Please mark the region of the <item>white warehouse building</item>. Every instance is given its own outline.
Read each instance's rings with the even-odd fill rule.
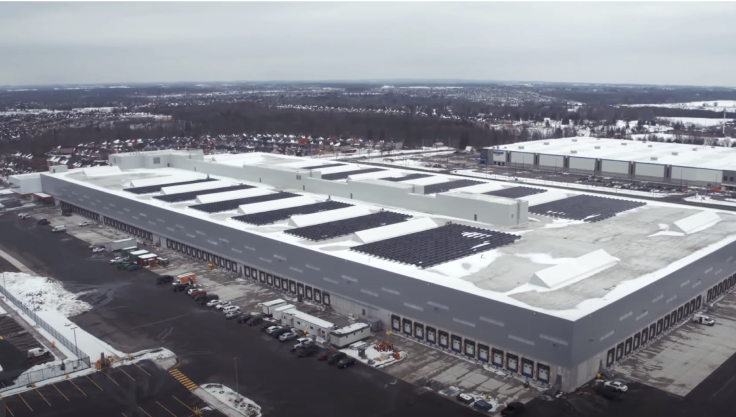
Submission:
[[[736,190],[736,148],[696,145],[584,137],[577,137],[526,142],[482,149],[481,156],[488,164],[506,166],[515,168],[562,172],[585,175],[593,175],[623,179],[664,183],[687,186],[691,185]]]
[[[480,180],[270,154],[205,155],[200,151],[158,151],[110,156],[111,167],[41,173],[24,186],[29,193],[41,192],[53,196],[57,205],[149,241],[167,251],[176,251],[278,290],[371,322],[382,321],[384,329],[517,375],[570,390],[587,382],[603,367],[610,366],[696,313],[735,284],[736,216],[728,212],[663,202],[610,198],[587,193]],[[318,322],[291,309],[281,314],[325,338],[333,329],[331,323]],[[11,182],[24,182],[24,176],[14,176]],[[634,142],[620,148],[643,145]]]

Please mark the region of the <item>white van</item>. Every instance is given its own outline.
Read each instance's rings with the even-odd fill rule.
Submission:
[[[51,229],[53,233],[58,232],[62,232],[66,231],[66,226],[64,225],[58,225],[56,226],[55,226]]]
[[[222,311],[225,315],[226,314],[233,311],[240,311],[240,308],[236,306],[232,306],[232,305],[222,309]]]
[[[710,317],[706,315],[700,314],[695,314],[692,319],[692,323],[693,322],[710,326],[712,326],[715,324],[715,320]]]

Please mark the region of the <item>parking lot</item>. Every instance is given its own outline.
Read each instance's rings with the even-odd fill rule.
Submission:
[[[86,291],[81,298],[95,306],[89,313],[70,318],[74,323],[122,351],[133,352],[162,346],[175,352],[182,362],[179,370],[196,384],[219,383],[235,387],[234,357],[238,358],[240,392],[262,406],[264,414],[271,416],[404,416],[408,415],[439,416],[476,415],[475,411],[370,367],[359,365],[341,371],[313,358],[296,358],[289,351],[288,343],[281,343],[253,328],[225,320],[220,313],[195,303],[184,294],[172,292],[170,287],[155,285],[155,274],[148,270],[120,271],[109,265],[110,254],[92,254],[88,248],[89,244],[73,237],[77,233],[98,233],[90,228],[69,227],[68,233],[52,234],[47,227],[4,216],[0,220],[0,227],[14,235],[13,239],[7,234],[0,235],[0,247],[40,275],[51,276],[59,280],[72,292]],[[233,297],[247,309],[261,301],[281,297],[271,290],[249,282],[241,282],[216,270],[201,273],[201,282],[224,298]],[[299,309],[329,317],[334,313],[300,305]],[[176,264],[172,256],[172,272],[190,267]],[[110,241],[107,237],[97,236],[95,244]],[[65,221],[73,222],[73,216]]]
[[[195,414],[195,410],[205,408],[206,404],[192,393],[173,376],[159,368],[149,360],[135,364],[106,369],[89,375],[59,381],[4,398],[7,415],[13,417],[111,416],[142,417],[188,417]],[[222,416],[221,412],[207,411],[204,415]]]

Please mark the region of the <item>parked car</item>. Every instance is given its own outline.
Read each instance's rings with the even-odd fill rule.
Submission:
[[[333,354],[331,351],[325,351],[318,355],[317,359],[320,361],[324,361],[329,359]]]
[[[87,226],[91,224],[91,223],[87,221],[82,221],[84,222],[80,222],[79,225],[80,226]]]
[[[290,331],[289,332],[282,334],[279,336],[279,340],[282,342],[284,342],[295,339],[299,336],[298,335]]]
[[[142,267],[142,266],[136,264],[132,264],[128,267],[128,271],[135,271],[143,268]]]
[[[604,386],[610,387],[620,392],[627,392],[628,388],[625,384],[619,381],[605,381]]]
[[[605,398],[612,400],[617,400],[623,398],[623,392],[619,391],[613,387],[603,384],[596,387],[596,393],[597,393]]]
[[[39,221],[38,219],[37,225],[49,225],[50,223],[50,221],[46,219],[40,219]]]
[[[712,326],[715,324],[715,320],[710,317],[706,315],[700,314],[695,314],[692,319],[691,321],[696,323],[703,324],[708,326]]]
[[[201,288],[197,288],[190,292],[189,291],[189,296],[193,298],[194,298],[199,295],[203,294],[207,295],[207,291]]]
[[[207,299],[208,295],[204,290],[203,292],[201,292],[195,296],[193,297],[194,301],[199,302]]]
[[[103,247],[97,247],[93,249],[92,250],[93,253],[97,253],[105,251],[105,248]]]
[[[173,276],[168,275],[164,275],[164,276],[157,277],[156,281],[157,285],[167,284],[173,282]]]
[[[469,395],[464,393],[461,393],[456,396],[456,400],[467,405],[472,404],[475,400],[476,399]]]
[[[311,356],[319,352],[320,350],[319,346],[313,345],[308,345],[306,346],[302,346],[296,349],[297,358],[298,357],[304,357]]]
[[[211,301],[220,299],[218,298],[220,297],[216,294],[205,294],[198,302],[203,305]]]
[[[493,409],[493,405],[487,402],[482,400],[479,400],[473,403],[473,407],[483,411],[488,412],[492,410]]]
[[[273,333],[283,329],[283,328],[284,327],[275,325],[266,329],[266,331],[267,334],[272,335]]]
[[[28,350],[28,358],[30,358],[41,357],[50,355],[52,353],[47,349],[42,347],[40,348],[35,348]]]
[[[66,231],[66,226],[64,225],[58,225],[53,227],[52,228],[51,230],[53,233],[64,232]]]
[[[356,361],[354,358],[350,357],[345,357],[337,362],[337,366],[338,368],[343,369],[347,367],[355,365]]]
[[[261,317],[252,317],[246,324],[251,327],[262,324],[264,321],[265,320]]]
[[[347,355],[343,352],[339,352],[332,354],[327,360],[328,364],[335,364],[339,362],[341,360],[347,357]]]
[[[225,314],[229,313],[233,311],[241,311],[239,307],[231,305],[230,306],[223,308],[221,311]]]
[[[500,411],[502,417],[517,417],[523,412],[524,408],[524,404],[520,402],[512,402]]]
[[[216,299],[210,301],[205,305],[208,307],[214,307],[225,302],[224,300]]]
[[[17,216],[18,217],[23,219],[29,217],[28,213],[18,213]]]
[[[229,301],[225,301],[221,303],[214,306],[217,310],[221,310],[228,307],[232,306],[232,303]]]
[[[281,335],[292,332],[291,331],[291,329],[287,328],[281,328],[270,333],[270,335],[274,337],[275,338],[280,338]]]
[[[173,287],[173,292],[178,292],[183,291],[186,289],[186,285],[182,284],[174,284]]]
[[[125,260],[124,258],[120,257],[116,257],[110,260],[110,264],[113,264],[121,262]]]
[[[243,314],[239,309],[237,310],[232,310],[226,313],[225,317],[227,318],[225,319],[232,319],[240,316]]]
[[[196,284],[194,285],[190,285],[187,289],[186,294],[189,295],[190,295],[196,290],[204,288],[200,285]]]

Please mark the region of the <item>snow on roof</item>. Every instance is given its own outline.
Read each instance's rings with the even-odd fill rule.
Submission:
[[[714,212],[703,211],[674,222],[675,229],[681,232],[687,234],[693,233],[716,224],[721,220],[720,216]]]
[[[278,311],[282,312],[287,310],[294,309],[295,307],[295,305],[291,304],[286,304],[288,305],[281,306],[276,308],[274,311]]]
[[[285,303],[285,300],[281,299],[277,299],[273,300],[261,303],[264,306],[268,307],[276,305],[283,303]]]
[[[164,185],[173,183],[189,181],[199,179],[203,179],[206,177],[200,174],[194,175],[187,173],[183,173],[180,175],[176,175],[172,174],[160,176],[156,176],[151,178],[134,179],[130,181],[130,187],[140,187],[160,185],[164,186]]]
[[[571,156],[575,157],[594,158],[678,166],[695,167],[720,170],[736,170],[736,148],[681,144],[585,137],[554,139],[527,142],[503,146],[498,149],[509,151]],[[577,151],[573,155],[570,151]]]
[[[439,225],[429,217],[424,217],[398,223],[365,230],[359,231],[354,234],[354,240],[361,243],[369,243],[392,238],[435,228]]]
[[[287,315],[306,321],[324,329],[330,329],[336,326],[332,323],[327,321],[300,311],[296,309],[290,309],[282,314]]]
[[[264,187],[250,188],[252,189],[238,190],[218,193],[199,195],[196,200],[196,203],[201,204],[230,200],[242,198],[259,196],[268,194],[272,194],[275,192]]]
[[[157,254],[149,253],[151,254],[146,254],[139,256],[139,259],[150,259],[158,257],[158,255]]]
[[[349,334],[356,331],[369,327],[369,324],[360,322],[354,323],[344,327],[332,331],[329,333],[336,335],[342,335]]]
[[[366,215],[371,214],[370,210],[365,207],[357,206],[343,208],[310,214],[291,216],[289,223],[290,226],[303,227],[327,222],[341,220]]]
[[[183,185],[164,187],[161,189],[161,193],[165,195],[197,191],[209,190],[226,187],[233,185],[232,183],[224,181],[208,181],[196,183]]]
[[[531,284],[547,288],[554,288],[587,278],[607,268],[614,266],[618,261],[618,259],[610,256],[605,250],[601,249],[576,258],[567,260],[556,265],[536,272],[530,281]]]
[[[238,214],[250,214],[276,210],[286,208],[296,207],[315,203],[316,199],[305,196],[298,196],[296,197],[292,197],[244,205],[240,205],[238,209]]]
[[[130,252],[130,255],[137,255],[135,256],[142,255],[148,253],[148,251],[144,250],[137,250],[139,251]]]
[[[89,177],[105,175],[114,175],[119,174],[122,172],[119,167],[115,166],[101,166],[99,167],[88,168],[83,170],[83,174]]]

